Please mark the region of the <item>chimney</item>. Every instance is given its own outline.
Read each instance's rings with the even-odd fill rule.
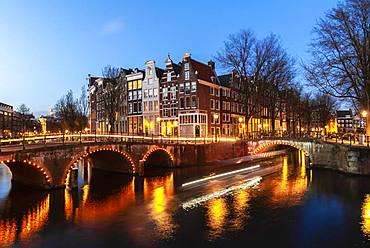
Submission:
[[[215,70],[215,62],[211,60],[210,61],[209,59],[208,64],[212,69],[213,70]]]
[[[183,59],[190,58],[191,57],[191,53],[184,53],[183,58]]]

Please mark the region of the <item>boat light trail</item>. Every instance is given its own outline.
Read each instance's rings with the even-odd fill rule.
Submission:
[[[184,187],[201,182],[203,182],[214,179],[222,177],[229,175],[237,174],[238,173],[247,171],[255,169],[260,167],[260,165],[256,165],[254,166],[250,166],[250,167],[237,170],[236,170],[229,172],[223,173],[216,175],[204,178],[189,182],[182,184],[182,187]]]
[[[222,196],[230,194],[236,191],[243,190],[254,187],[258,185],[262,179],[262,177],[259,176],[246,180],[241,184],[232,186],[226,188],[206,195],[201,196],[185,202],[181,205],[184,210],[196,207],[203,203],[212,199],[221,197]]]

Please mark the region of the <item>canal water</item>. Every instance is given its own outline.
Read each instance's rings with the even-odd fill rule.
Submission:
[[[161,171],[148,178],[133,177],[94,171],[89,184],[76,191],[61,190],[49,192],[34,191],[16,185],[12,186],[10,181],[11,175],[5,166],[0,166],[0,247],[248,247],[366,247],[370,245],[370,178],[350,176],[327,170],[306,170],[304,162],[299,153],[291,153],[284,156],[253,164],[215,168],[198,167],[175,170],[165,173]],[[193,184],[185,189],[181,185],[187,182],[247,167],[255,166],[275,168],[278,172],[260,177],[258,171],[253,174],[233,175]]]

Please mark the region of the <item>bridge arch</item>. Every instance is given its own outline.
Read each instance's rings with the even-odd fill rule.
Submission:
[[[12,177],[12,181],[38,188],[49,189],[53,186],[53,179],[51,175],[49,170],[44,166],[35,162],[35,161],[24,159],[10,159],[8,160],[0,161],[1,164],[5,164],[9,169],[11,173]]]
[[[273,141],[268,140],[270,141],[264,141],[259,143],[257,147],[256,146],[252,154],[257,154],[265,152],[269,150],[274,147],[279,146],[286,146],[291,147],[303,152],[305,156],[311,157],[310,156],[309,150],[297,142],[280,140]]]
[[[157,146],[154,146],[145,152],[141,160],[145,166],[157,165],[158,166],[168,167],[173,166],[174,161],[174,157],[172,153],[168,150],[165,148]]]
[[[92,158],[94,158],[94,155],[98,155],[100,153],[111,153],[119,156],[120,158],[125,160],[128,164],[128,168],[124,168],[128,170],[127,171],[120,169],[121,171],[119,172],[126,172],[131,174],[135,174],[136,172],[135,164],[134,160],[131,155],[127,153],[114,148],[109,147],[106,147],[102,148],[98,148],[90,150],[89,149],[84,152],[79,154],[68,164],[66,169],[64,172],[62,185],[66,185],[69,172],[81,161],[85,159]],[[93,164],[92,168],[96,167],[93,162]],[[109,170],[109,168],[106,169]]]

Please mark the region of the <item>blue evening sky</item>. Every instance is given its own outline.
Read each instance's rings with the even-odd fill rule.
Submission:
[[[177,63],[185,52],[191,52],[194,58],[206,62],[216,54],[229,34],[244,29],[252,29],[260,39],[271,32],[278,35],[290,54],[297,58],[305,60],[309,58],[307,45],[310,41],[312,28],[316,22],[324,13],[337,4],[337,0],[256,0],[216,1],[212,0],[164,1],[132,1],[52,0],[34,0],[30,1],[10,0],[0,0],[0,101],[17,106],[24,102],[34,112],[49,110],[61,96],[71,89],[79,96],[82,84],[86,84],[87,74],[100,75],[102,67],[108,64],[123,67],[143,67],[144,62],[149,59],[155,59],[159,67],[163,67],[163,62],[169,52]]]

